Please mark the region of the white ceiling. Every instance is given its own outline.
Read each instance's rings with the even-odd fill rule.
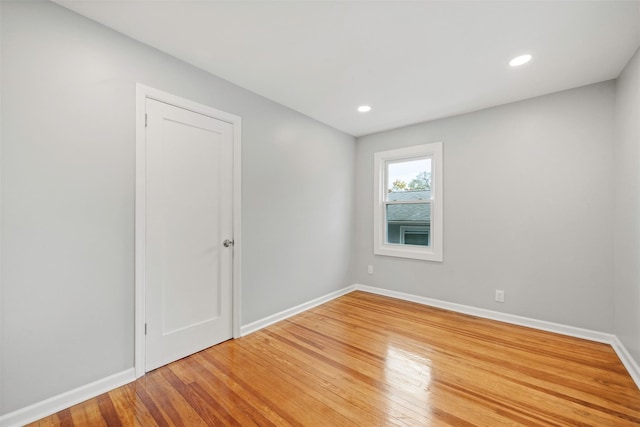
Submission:
[[[310,1],[154,1],[54,0],[64,6],[129,36],[345,132],[357,136],[497,105],[561,90],[616,78],[640,44],[640,1]],[[511,58],[524,53],[531,53],[534,60],[520,68],[511,70],[507,63]],[[374,109],[368,114],[357,113],[356,106],[369,103]]]

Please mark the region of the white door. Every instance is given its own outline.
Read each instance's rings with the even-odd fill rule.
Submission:
[[[232,338],[232,245],[225,247],[222,242],[232,238],[233,191],[233,126],[226,122],[147,98],[146,103],[147,124],[146,131],[146,261],[145,282],[146,350],[145,371],[151,370],[226,340]]]

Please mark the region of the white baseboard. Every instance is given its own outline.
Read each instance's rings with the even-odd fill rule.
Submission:
[[[104,393],[136,380],[135,369],[131,368],[127,370],[77,388],[21,409],[0,416],[0,427],[18,427],[38,420]],[[249,334],[279,321],[300,313],[351,292],[355,289],[352,285],[342,289],[267,317],[257,321],[241,327],[241,336]]]
[[[614,336],[614,340],[611,344],[614,350],[627,370],[630,375],[638,387],[640,389],[640,367],[617,336]]]
[[[408,301],[470,315],[555,333],[607,344],[611,345],[639,389],[640,387],[640,367],[627,350],[618,337],[613,334],[581,328],[485,309],[390,290],[359,284],[355,284],[324,296],[264,318],[241,327],[241,336],[246,335],[341,296],[357,290]]]
[[[241,337],[344,295],[357,290],[404,300],[457,312],[561,334],[603,343],[610,344],[636,384],[640,389],[640,367],[616,335],[580,328],[464,305],[365,285],[355,284],[291,308],[269,316],[241,327]],[[135,380],[135,370],[132,368],[127,370],[53,397],[13,412],[0,416],[0,427],[16,427],[32,422],[126,384]]]
[[[241,337],[257,331],[263,328],[295,315],[332,300],[355,290],[355,286],[349,286],[342,289],[323,296],[299,305],[245,325],[241,327]]]
[[[363,285],[356,284],[354,289],[385,296],[396,298],[461,313],[498,321],[561,334],[603,343],[611,344],[614,335],[606,333],[550,322],[504,313],[445,301],[431,298],[424,297]]]
[[[613,334],[596,331],[540,320],[458,304],[435,299],[378,288],[365,285],[355,284],[351,288],[362,291],[418,303],[474,316],[532,328],[607,344],[611,345],[639,389],[640,389],[640,367],[619,339]]]
[[[133,368],[121,372],[69,391],[7,414],[0,416],[0,427],[17,427],[30,423],[87,400],[131,382],[135,380],[135,373]]]

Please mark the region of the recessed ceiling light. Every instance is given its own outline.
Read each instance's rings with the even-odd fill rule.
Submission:
[[[532,59],[532,55],[526,54],[513,58],[509,63],[510,66],[515,67],[520,66],[528,62]]]
[[[362,105],[357,108],[357,109],[359,112],[364,113],[369,112],[371,110],[371,106],[367,105]]]

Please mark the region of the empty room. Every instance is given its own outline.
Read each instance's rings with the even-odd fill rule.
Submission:
[[[0,0],[0,426],[631,426],[640,424],[640,1],[380,1]]]

